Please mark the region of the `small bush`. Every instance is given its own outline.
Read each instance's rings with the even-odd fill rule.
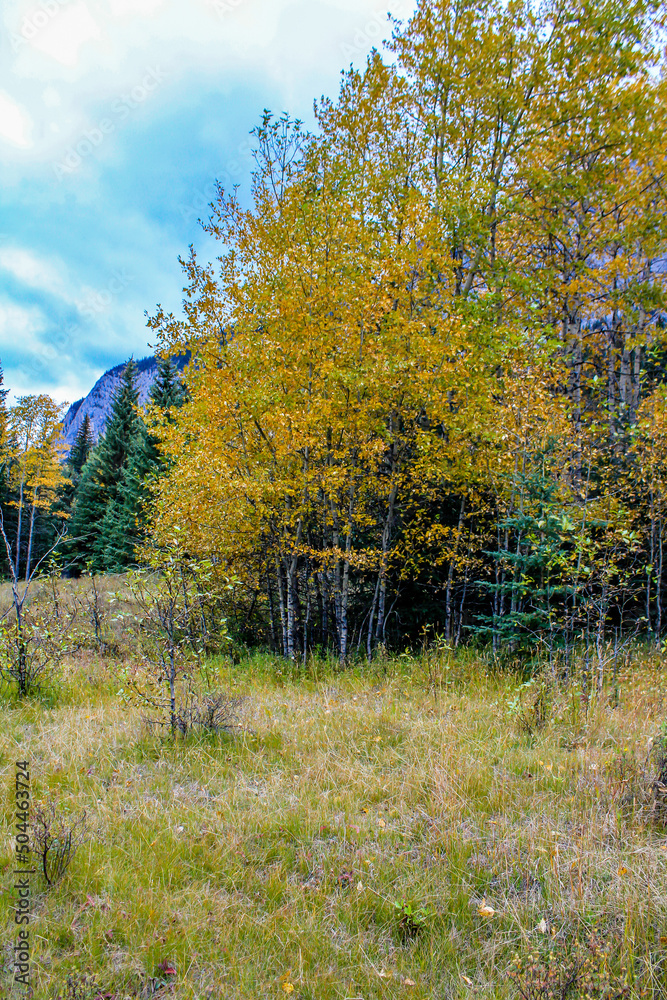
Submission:
[[[218,692],[199,697],[189,693],[177,706],[173,717],[175,721],[175,731],[183,736],[196,735],[218,735],[222,733],[231,733],[238,725],[238,712],[243,699],[230,697],[224,693]],[[148,718],[144,720],[150,728],[172,728],[172,715],[170,703],[166,699],[161,706],[157,701],[153,703],[156,708],[162,708],[163,718]]]
[[[588,934],[585,943],[577,942],[556,941],[542,949],[536,949],[523,959],[516,957],[509,975],[515,986],[518,996],[524,1000],[605,1000],[624,1000],[630,996],[630,987],[621,984],[611,967],[610,958],[614,942],[608,941],[603,945],[594,932]]]
[[[54,802],[50,802],[45,805],[37,805],[31,824],[31,851],[48,887],[56,884],[66,872],[78,849],[88,839],[88,830],[85,812],[71,822],[69,817],[58,816]]]
[[[59,991],[54,995],[53,1000],[106,1000],[113,997],[113,994],[103,992],[94,979],[86,974],[68,976],[67,982],[63,992]]]
[[[57,607],[39,611],[31,608],[22,612],[21,617],[8,622],[0,631],[0,678],[14,682],[21,697],[29,696],[39,692],[42,679],[53,668],[57,667],[72,646],[70,630],[77,612],[73,611],[65,618]]]
[[[417,904],[414,905],[408,902],[394,902],[394,907],[397,912],[399,937],[404,942],[412,941],[423,931],[431,914],[425,906]]]

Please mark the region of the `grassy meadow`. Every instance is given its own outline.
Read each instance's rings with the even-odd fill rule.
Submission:
[[[126,682],[133,669],[132,649],[105,655],[88,646],[69,656],[39,696],[21,703],[5,688],[0,739],[2,782],[3,949],[0,967],[0,998],[23,995],[12,981],[15,938],[13,880],[15,760],[30,761],[32,804],[53,801],[62,817],[87,814],[88,834],[62,878],[49,888],[39,874],[32,879],[31,980],[34,998],[78,1000],[156,997],[321,1000],[521,997],[525,1000],[667,996],[667,842],[664,807],[655,796],[656,756],[648,753],[665,719],[665,661],[638,649],[624,662],[617,695],[607,690],[586,704],[576,680],[566,689],[544,678],[528,685],[516,673],[496,671],[482,654],[427,650],[341,671],[317,659],[294,669],[277,658],[256,654],[236,663],[223,655],[209,664],[208,682],[242,701],[230,733],[173,740],[146,724],[147,707],[137,702]]]

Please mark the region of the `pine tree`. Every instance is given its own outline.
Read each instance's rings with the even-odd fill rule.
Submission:
[[[131,358],[123,370],[121,383],[113,398],[111,415],[106,431],[84,465],[76,492],[70,528],[70,553],[75,566],[79,571],[89,563],[97,572],[107,569],[107,547],[109,540],[107,533],[112,530],[114,509],[120,509],[123,502],[126,472],[138,438],[145,433],[142,420],[137,411],[138,395],[136,384],[137,368]]]
[[[93,439],[89,415],[86,414],[80,428],[67,460],[71,473],[80,476],[86,462],[93,447]]]
[[[155,448],[153,441],[142,423],[140,430],[132,444],[131,452],[124,470],[121,486],[116,495],[107,506],[101,532],[101,538],[104,544],[103,563],[108,572],[122,572],[136,562],[135,551],[143,539],[145,522],[144,509],[148,496],[148,481],[157,468],[158,463],[154,456]]]
[[[104,435],[98,446],[99,476],[108,493],[108,499],[114,499],[117,493],[137,435],[141,433],[142,420],[137,410],[138,404],[138,390],[136,385],[137,371],[136,363],[131,359],[124,368],[120,385],[113,397],[111,416]]]
[[[0,363],[0,506],[6,520],[7,506],[9,498],[9,460],[7,435],[8,419],[6,400],[10,390],[4,388],[4,372]],[[0,554],[0,569],[3,579],[6,575],[9,567],[4,550]]]
[[[123,474],[122,488],[107,508],[102,534],[106,541],[104,551],[104,563],[109,572],[119,572],[134,563],[136,547],[143,541],[150,497],[150,480],[159,474],[163,466],[163,460],[158,447],[158,440],[142,422],[140,432],[134,439],[130,455]],[[160,418],[169,420],[169,410],[182,406],[185,400],[185,393],[176,367],[170,358],[157,357],[158,373],[150,392],[150,405],[160,412]]]
[[[185,391],[176,366],[170,357],[157,357],[158,374],[150,392],[150,403],[162,410],[167,411],[174,407],[180,407],[185,400]]]
[[[150,433],[138,411],[138,391],[136,385],[136,366],[131,359],[124,370],[121,383],[114,397],[111,416],[106,430],[97,447],[83,461],[76,487],[74,508],[70,526],[71,550],[78,570],[87,564],[97,571],[122,572],[135,563],[135,550],[143,539],[150,478],[159,472],[161,462],[157,439]],[[158,374],[149,397],[154,408],[167,412],[173,407],[181,407],[185,397],[176,367],[170,359],[159,358]],[[86,453],[86,436],[83,425],[70,456],[70,463],[78,462]]]
[[[55,527],[57,531],[61,532],[71,517],[75,498],[82,475],[83,469],[93,447],[93,441],[89,415],[86,414],[77,434],[76,438],[65,463],[65,472],[67,477],[59,489],[57,499],[53,507],[53,511],[57,519]]]
[[[77,575],[93,560],[95,537],[105,513],[108,497],[100,475],[100,468],[98,450],[94,449],[85,464],[75,491],[72,514],[69,526],[66,554],[70,563],[70,568]]]

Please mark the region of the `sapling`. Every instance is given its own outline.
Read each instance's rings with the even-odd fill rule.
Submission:
[[[130,583],[133,596],[139,611],[138,634],[150,681],[167,690],[167,698],[157,698],[134,682],[134,689],[146,702],[156,708],[167,709],[168,723],[172,736],[184,729],[179,706],[179,692],[183,685],[201,665],[206,650],[209,627],[205,613],[210,595],[211,576],[209,563],[192,560],[181,551],[175,540],[166,546],[151,553],[150,571],[138,571],[132,575]]]

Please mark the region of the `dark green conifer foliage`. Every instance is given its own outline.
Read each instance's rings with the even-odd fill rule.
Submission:
[[[113,510],[122,504],[126,471],[138,437],[145,432],[141,418],[137,412],[138,392],[136,385],[136,366],[131,358],[125,367],[120,385],[113,398],[112,411],[106,431],[84,465],[76,492],[73,513],[70,525],[70,555],[79,572],[89,563],[95,571],[107,570],[107,533],[113,524]]]
[[[150,396],[151,403],[162,410],[167,411],[173,407],[180,407],[185,400],[185,391],[179,376],[178,369],[170,358],[157,357],[158,375],[151,389]]]
[[[158,464],[153,454],[154,450],[150,436],[142,422],[139,432],[135,438],[124,470],[121,487],[107,506],[101,532],[101,539],[104,545],[103,562],[106,570],[110,572],[121,572],[136,562],[135,550],[144,538],[144,507],[148,497],[148,486],[151,475],[155,473]]]
[[[121,383],[113,398],[111,415],[105,433],[101,439],[97,448],[100,470],[99,475],[107,491],[108,499],[115,499],[134,445],[135,438],[141,433],[142,421],[137,409],[138,405],[138,390],[136,385],[137,369],[133,359],[129,360],[123,371]]]
[[[74,508],[70,524],[71,552],[76,567],[80,570],[90,564],[95,571],[121,572],[136,563],[136,549],[144,537],[147,505],[151,478],[159,473],[162,462],[156,439],[151,435],[137,409],[136,367],[132,359],[124,370],[121,384],[114,397],[112,413],[106,431],[83,465],[76,487]],[[150,394],[150,401],[154,407],[165,411],[183,404],[185,396],[177,368],[170,359],[159,358],[158,374]],[[78,458],[76,439],[70,460]]]
[[[75,498],[84,467],[93,447],[93,441],[89,415],[86,415],[65,463],[65,470],[67,478],[58,491],[58,497],[52,510],[57,519],[53,530],[61,531],[71,517]]]
[[[143,541],[149,501],[151,480],[160,473],[164,462],[158,448],[158,441],[142,423],[140,433],[135,437],[123,477],[122,489],[108,506],[102,533],[106,540],[104,559],[106,567],[110,572],[118,572],[134,563],[136,548]],[[149,397],[152,406],[168,414],[170,409],[181,406],[185,400],[185,393],[176,367],[170,359],[158,357],[158,373]]]
[[[80,428],[73,446],[69,454],[67,461],[69,468],[74,475],[80,476],[84,466],[89,456],[93,446],[93,439],[89,416],[86,414]]]
[[[7,505],[10,498],[8,481],[9,465],[7,449],[7,410],[6,399],[10,390],[4,388],[4,372],[0,363],[0,503],[6,523],[12,519],[7,517]],[[0,555],[0,571],[4,577],[9,569],[4,547]]]
[[[105,488],[100,476],[100,468],[98,450],[94,449],[84,466],[78,483],[75,490],[73,508],[68,530],[68,540],[65,551],[70,567],[76,572],[81,572],[93,560],[95,540],[106,508],[107,496]]]

